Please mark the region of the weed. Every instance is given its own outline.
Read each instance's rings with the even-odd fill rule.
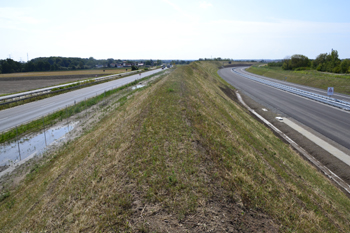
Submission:
[[[8,191],[5,192],[0,195],[0,202],[1,202],[7,198],[10,197],[10,192]]]
[[[9,209],[12,209],[14,207],[15,203],[15,199],[13,199],[11,200],[6,203],[6,207]]]

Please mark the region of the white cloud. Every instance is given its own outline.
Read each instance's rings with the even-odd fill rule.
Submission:
[[[212,4],[205,1],[200,3],[200,8],[204,8],[205,9],[213,6],[212,5]]]

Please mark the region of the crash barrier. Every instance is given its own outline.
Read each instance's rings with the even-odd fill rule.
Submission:
[[[330,97],[303,90],[293,87],[282,84],[275,82],[270,81],[262,78],[258,78],[244,73],[238,72],[235,68],[231,70],[233,71],[233,72],[239,75],[258,82],[275,88],[295,94],[310,99],[339,108],[348,111],[350,111],[350,102],[345,101]]]

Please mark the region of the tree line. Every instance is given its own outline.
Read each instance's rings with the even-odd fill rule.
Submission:
[[[315,58],[317,59],[312,60],[307,57],[303,55],[297,54],[294,55],[290,58],[282,60],[284,61],[274,62],[268,63],[268,66],[273,67],[281,67],[285,70],[299,70],[314,69],[318,71],[336,73],[350,73],[350,59],[346,59],[340,60],[337,50],[332,50],[332,52],[328,54],[326,53],[322,53]]]
[[[136,62],[140,62],[146,65],[153,66],[162,64],[162,60],[151,60],[153,59],[143,61],[143,60],[132,61],[128,60],[127,61],[123,61],[119,59],[116,60],[112,58],[104,59],[94,59],[93,57],[87,58],[58,57],[40,57],[31,60],[25,63],[15,61],[11,59],[0,60],[0,73],[30,72],[35,71],[47,71],[66,70],[87,69],[91,69],[96,68],[96,66],[108,67],[112,67],[112,64],[123,64],[124,62],[128,64],[135,65]]]

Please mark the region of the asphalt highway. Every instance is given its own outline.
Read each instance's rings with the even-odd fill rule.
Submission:
[[[142,73],[141,75],[137,74],[123,78],[92,86],[73,91],[52,97],[22,105],[13,108],[7,109],[0,111],[0,132],[2,132],[19,125],[29,122],[56,111],[72,105],[76,102],[76,103],[103,93],[103,92],[119,87],[136,80],[159,72],[163,69],[154,70]]]
[[[347,148],[350,149],[350,113],[342,110],[307,99],[262,84],[246,78],[232,72],[232,68],[226,68],[218,71],[219,75],[230,84],[243,93],[247,94],[257,100],[262,104],[271,109],[284,115],[284,116],[292,118],[309,127],[330,139]],[[322,90],[312,88],[299,85],[291,84],[296,87],[318,93],[322,92]],[[349,97],[345,95],[338,95],[337,98],[349,101]],[[253,75],[262,78],[267,78],[259,75]],[[240,72],[244,72],[242,68],[238,68]],[[284,81],[283,84],[290,85]],[[327,94],[324,90],[322,94]]]

